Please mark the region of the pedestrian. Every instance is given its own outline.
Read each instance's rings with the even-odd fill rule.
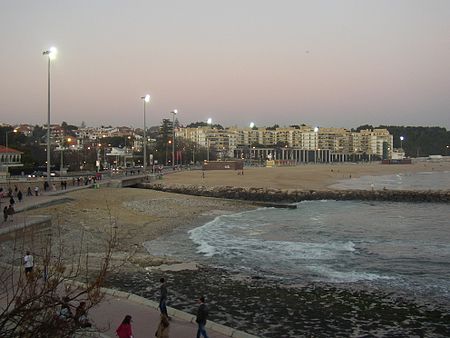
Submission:
[[[40,195],[39,194],[39,187],[37,186],[36,185],[34,189],[35,195],[36,196]]]
[[[131,325],[132,318],[130,315],[126,315],[124,319],[118,328],[116,329],[116,333],[119,338],[133,338],[132,330]]]
[[[26,254],[23,259],[25,271],[26,275],[27,275],[32,272],[34,264],[33,257],[30,252],[31,251],[26,251]]]
[[[46,192],[49,188],[49,184],[46,180],[44,183],[44,191]]]
[[[11,204],[9,205],[14,205],[15,203],[15,201],[13,197],[11,195],[10,199],[9,203]]]
[[[205,297],[201,296],[198,301],[199,305],[197,312],[196,321],[198,325],[197,338],[200,338],[200,335],[203,335],[203,337],[208,338],[208,336],[205,330],[205,327],[209,313],[208,312],[208,308],[206,304],[205,303]]]
[[[17,196],[19,202],[21,202],[23,197],[23,195],[21,191],[22,190],[19,190]]]
[[[32,196],[33,195],[32,192],[30,185],[27,189],[27,196]]]
[[[87,317],[86,310],[86,302],[82,301],[82,303],[81,301],[76,309],[74,318],[76,323],[81,327],[87,328],[85,327],[91,327],[92,325],[89,321]]]
[[[160,296],[159,307],[161,314],[163,314],[165,315],[169,318],[167,311],[167,307],[166,307],[168,291],[167,290],[167,286],[164,278],[161,278],[160,281]]]
[[[161,314],[160,317],[160,319],[157,330],[154,335],[158,338],[169,338],[169,324],[170,326],[169,320],[167,316],[163,314]]]
[[[70,298],[66,296],[62,298],[61,308],[57,313],[58,316],[60,320],[67,321],[74,317],[73,316],[72,311],[69,304]]]
[[[10,204],[7,210],[8,216],[9,217],[11,222],[13,222],[13,215],[15,214],[15,210],[12,204]]]
[[[3,216],[4,222],[7,222],[8,216],[8,208],[6,205],[3,210]]]

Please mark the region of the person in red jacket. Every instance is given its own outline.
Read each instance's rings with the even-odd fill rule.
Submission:
[[[126,315],[124,319],[118,328],[117,327],[116,334],[117,334],[119,338],[133,338],[131,326],[131,318],[133,318],[129,315]]]

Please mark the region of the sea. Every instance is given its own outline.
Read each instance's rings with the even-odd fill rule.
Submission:
[[[182,310],[193,311],[187,293],[208,293],[216,321],[264,337],[450,337],[450,205],[442,203],[418,203],[321,200],[296,203],[297,209],[262,208],[231,214],[223,214],[193,229],[179,228],[163,237],[144,244],[150,254],[170,257],[182,261],[195,261],[205,266],[204,270],[171,276],[176,302]],[[338,189],[367,189],[368,187],[413,190],[450,190],[450,172],[426,172],[418,174],[375,176],[344,180],[333,186]],[[139,291],[139,278],[151,280],[157,277],[152,273],[135,279],[128,287]],[[177,286],[176,278],[193,285],[189,290]],[[157,296],[150,289],[148,296]]]

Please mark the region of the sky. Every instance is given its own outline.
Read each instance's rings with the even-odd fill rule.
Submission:
[[[310,0],[226,0],[173,0],[169,1],[137,0],[81,0],[73,1],[53,0],[0,0],[0,123],[20,123],[43,124],[47,122],[47,58],[41,53],[52,46],[58,47],[58,56],[51,64],[51,122],[95,126],[105,125],[143,127],[143,95],[150,94],[152,99],[146,107],[146,126],[159,125],[163,118],[171,118],[170,111],[177,109],[179,123],[186,124],[209,119],[225,126],[248,126],[251,121],[260,126],[307,124],[314,126],[353,128],[364,124],[383,125],[440,126],[450,130],[450,0]]]

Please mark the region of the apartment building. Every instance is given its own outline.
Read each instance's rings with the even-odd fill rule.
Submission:
[[[386,153],[387,149],[393,149],[393,138],[386,129],[365,130],[360,132],[352,132],[344,128],[316,128],[306,125],[278,128],[274,129],[260,128],[256,129],[232,127],[222,130],[207,127],[189,128],[181,128],[177,131],[176,136],[188,139],[200,145],[228,155],[245,153],[244,149],[251,149],[256,154],[258,148],[264,147],[264,154],[281,152],[280,159],[311,159],[329,162],[335,161],[342,161],[352,158],[352,159],[364,156],[384,158],[392,153]],[[298,153],[298,157],[291,154]],[[304,152],[312,152],[312,154]]]

